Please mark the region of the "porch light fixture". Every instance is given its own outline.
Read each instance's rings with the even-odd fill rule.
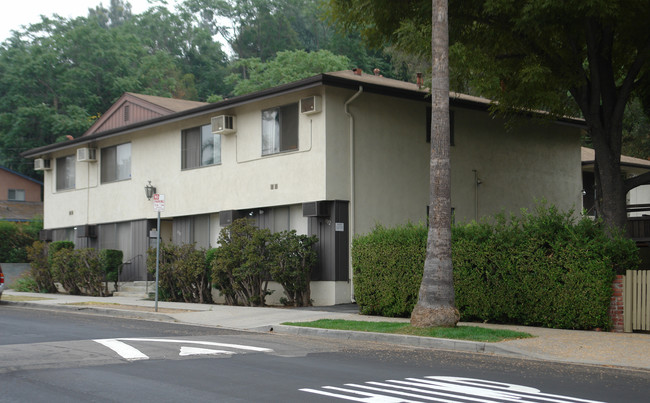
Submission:
[[[156,188],[155,187],[151,185],[151,181],[148,181],[148,185],[145,186],[145,191],[147,199],[150,200],[156,192]]]

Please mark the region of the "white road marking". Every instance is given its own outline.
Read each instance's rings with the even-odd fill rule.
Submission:
[[[203,341],[171,339],[145,338],[117,338],[113,339],[100,339],[92,340],[109,348],[125,359],[130,361],[141,360],[146,360],[150,358],[141,351],[124,342],[143,342],[166,343],[187,344],[200,345],[214,347],[222,347],[248,351],[263,352],[273,352],[273,349],[244,345]],[[223,350],[207,349],[193,347],[181,346],[180,356],[208,354],[214,355],[221,354],[236,354],[236,352]]]
[[[346,388],[331,386],[323,386],[317,389],[311,388],[298,389],[302,391],[346,400],[366,402],[404,402],[419,401],[456,402],[479,402],[484,403],[507,402],[529,403],[542,402],[567,403],[575,402],[584,403],[603,403],[590,400],[559,395],[543,393],[538,389],[526,386],[471,378],[439,376],[429,376],[422,379],[418,378],[407,378],[403,380],[387,380],[383,382],[365,382],[365,384],[345,384]],[[418,399],[416,400],[405,400],[405,398]]]
[[[140,360],[144,360],[149,359],[149,357],[131,346],[116,339],[100,339],[94,341],[107,347],[114,351],[119,355],[125,359],[131,361]]]
[[[231,354],[236,354],[232,351],[220,350],[208,349],[182,346],[179,354],[180,356],[201,355],[210,355]]]

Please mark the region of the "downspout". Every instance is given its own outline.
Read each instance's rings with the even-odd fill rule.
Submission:
[[[353,272],[351,251],[355,228],[355,166],[354,133],[354,117],[349,111],[348,107],[357,97],[361,95],[363,91],[363,87],[359,85],[359,90],[350,98],[344,103],[344,110],[349,119],[349,148],[350,152],[349,156],[350,170],[350,206],[349,229],[349,277],[351,297],[351,302],[355,302],[353,282]]]

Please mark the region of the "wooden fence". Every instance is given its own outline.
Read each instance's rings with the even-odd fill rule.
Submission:
[[[649,296],[650,282],[650,270],[627,270],[625,278],[624,289],[624,332],[641,331],[650,331],[650,300]]]

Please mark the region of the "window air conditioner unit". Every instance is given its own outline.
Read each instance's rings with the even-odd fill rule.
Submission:
[[[51,170],[50,159],[47,159],[39,158],[34,160],[34,170],[40,171]]]
[[[236,132],[236,117],[229,115],[221,115],[211,118],[212,134],[231,134]]]
[[[95,162],[96,160],[96,149],[94,148],[79,148],[81,149],[77,149],[77,162]]]
[[[302,204],[303,217],[329,217],[329,203],[326,201],[316,201],[314,202],[307,202]]]
[[[39,231],[39,240],[42,241],[47,242],[51,242],[52,240],[53,231],[51,229],[45,230],[45,229]]]
[[[83,225],[76,227],[76,237],[79,238],[96,238],[97,236],[97,226],[95,225]]]
[[[301,114],[307,115],[316,113],[321,112],[321,96],[312,96],[310,97],[302,98],[300,101],[300,110]]]

